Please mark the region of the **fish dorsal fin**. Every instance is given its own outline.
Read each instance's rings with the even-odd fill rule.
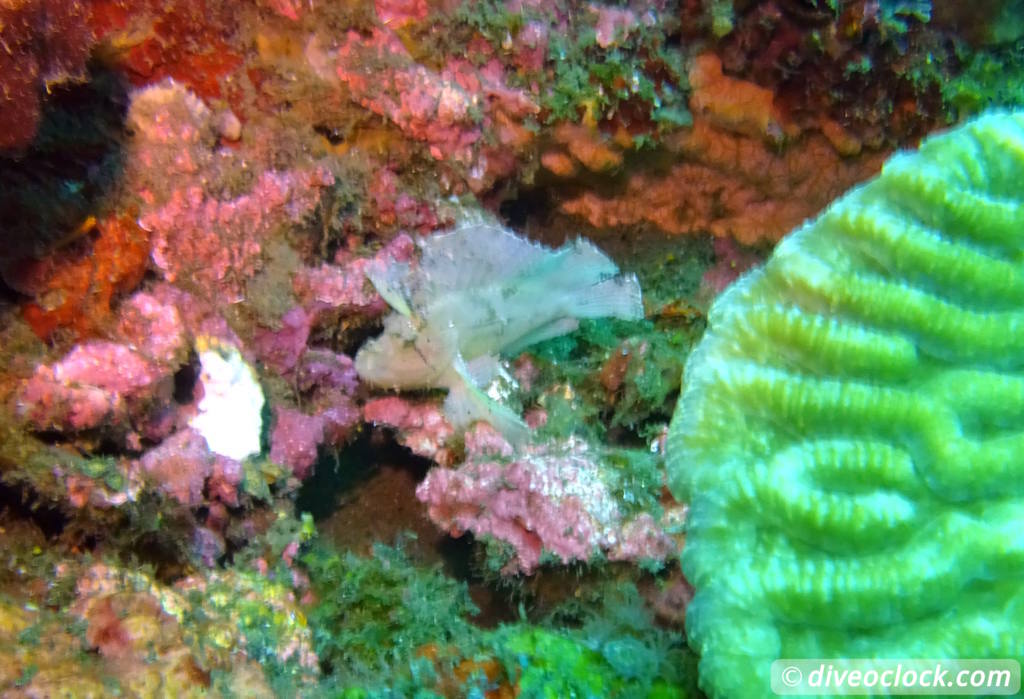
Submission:
[[[376,290],[392,308],[403,316],[412,317],[411,304],[413,293],[410,288],[411,270],[407,262],[371,262],[365,269],[364,273],[371,282]]]
[[[517,275],[539,264],[552,254],[551,250],[516,235],[507,229],[487,224],[463,225],[452,232],[426,238],[420,242],[422,254],[419,269],[423,280],[429,280],[431,291],[456,291],[482,287]]]

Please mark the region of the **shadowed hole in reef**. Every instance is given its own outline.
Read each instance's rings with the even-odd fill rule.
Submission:
[[[8,515],[16,518],[29,520],[35,524],[47,539],[52,539],[60,535],[68,524],[68,519],[57,507],[44,503],[33,490],[24,486],[0,483],[0,511],[4,511]]]
[[[194,351],[190,351],[188,359],[175,373],[173,377],[173,401],[179,405],[189,405],[194,401],[196,385],[199,377],[200,371],[198,356]]]
[[[4,245],[0,258],[11,260],[44,253],[53,246],[69,243],[86,215],[96,211],[96,204],[115,188],[123,168],[122,145],[129,90],[120,75],[94,62],[89,65],[89,81],[81,83],[71,82],[49,87],[34,140],[24,150],[0,153],[0,240]]]
[[[373,544],[395,545],[398,541],[415,566],[442,565],[444,574],[467,583],[470,595],[481,613],[470,620],[485,627],[516,618],[517,612],[506,591],[494,588],[483,580],[474,566],[475,544],[471,535],[454,538],[439,530],[428,518],[425,505],[416,499],[415,490],[433,464],[430,460],[415,455],[397,443],[389,431],[377,429],[367,431],[335,456],[321,454],[313,475],[304,482],[299,494],[296,510],[313,514],[320,536],[339,550],[350,550],[359,555],[372,555]]]
[[[540,225],[542,226],[549,216],[554,205],[548,189],[541,187],[523,188],[515,198],[507,199],[500,204],[499,213],[509,227],[520,231]]]

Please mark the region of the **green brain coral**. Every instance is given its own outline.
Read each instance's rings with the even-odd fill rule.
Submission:
[[[918,152],[893,156],[876,179],[848,194],[781,244],[765,267],[742,278],[711,308],[708,332],[687,363],[685,388],[668,436],[668,466],[673,493],[692,504],[683,568],[698,591],[686,619],[691,643],[701,656],[701,685],[712,697],[769,697],[769,663],[779,657],[1024,658],[1024,112],[988,115],[924,142]]]

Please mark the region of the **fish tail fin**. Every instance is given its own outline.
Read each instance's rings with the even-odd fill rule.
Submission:
[[[552,255],[544,272],[545,279],[552,289],[561,289],[567,298],[566,314],[573,317],[582,318],[614,317],[622,319],[638,319],[644,316],[640,285],[634,274],[621,274],[615,264],[604,252],[588,241],[578,238]]]
[[[614,262],[602,251],[589,241],[578,237],[552,253],[545,261],[543,266],[539,268],[550,274],[552,284],[563,288],[572,289],[592,284],[597,281],[618,275],[619,271]]]
[[[640,285],[635,275],[629,274],[603,279],[581,289],[574,295],[568,310],[574,317],[587,318],[612,317],[629,320],[642,319],[644,314]]]

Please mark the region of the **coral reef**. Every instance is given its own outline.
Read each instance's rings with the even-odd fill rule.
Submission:
[[[931,2],[794,3],[769,1],[746,3],[715,50],[728,74],[741,75],[776,94],[775,105],[797,124],[811,125],[824,119],[836,121],[858,141],[879,147],[926,131],[942,115],[939,85],[955,63],[951,43],[929,22]]]
[[[686,105],[685,56],[671,40],[679,24],[667,6],[650,2],[625,9],[591,2],[570,24],[568,11],[548,31],[548,55],[555,62],[540,88],[547,123],[580,122],[589,127],[601,126],[611,131],[624,133],[627,141],[690,123]]]
[[[304,412],[279,402],[269,451],[263,457],[260,406],[253,396],[260,388],[237,348],[242,344],[221,316],[188,294],[162,282],[127,299],[119,309],[115,333],[120,342],[93,340],[75,346],[63,359],[40,366],[19,385],[14,397],[22,420],[36,432],[51,434],[65,450],[68,446],[88,455],[83,460],[38,454],[45,481],[31,459],[16,456],[28,446],[15,437],[0,450],[19,465],[5,477],[26,477],[38,488],[52,477],[56,489],[86,532],[109,521],[112,509],[132,521],[155,515],[166,520],[160,530],[186,558],[210,567],[249,536],[230,531],[251,516],[255,503],[273,500],[271,489],[289,491],[310,474],[319,444],[341,445],[348,439],[360,416],[353,402],[356,380],[351,358],[325,350],[303,348],[286,374],[304,397]],[[204,378],[188,361],[192,348],[217,359],[216,366],[203,366],[217,375]],[[245,413],[250,424],[244,455],[235,448]],[[191,396],[173,400],[194,368]],[[101,444],[120,450],[113,458],[96,448]]]
[[[224,96],[230,83],[229,78],[242,66],[243,58],[233,41],[240,8],[217,0],[177,0],[173,2],[158,0],[142,0],[138,2],[123,0],[94,0],[90,23],[98,35],[102,37],[110,62],[117,66],[136,85],[155,84],[168,77],[187,86],[191,90],[206,99]]]
[[[1024,36],[1024,25],[1021,18],[1021,0],[983,0],[971,6],[948,0],[935,0],[932,4],[932,20],[937,24],[948,27],[971,43],[977,45],[991,45],[1012,43]]]
[[[132,444],[132,432],[158,439],[167,433],[159,426],[171,410],[174,374],[185,361],[194,338],[209,332],[230,342],[233,335],[188,295],[168,286],[155,286],[151,292],[138,292],[120,306],[114,320],[117,329],[112,333],[116,340],[90,340],[76,345],[58,362],[37,365],[33,375],[22,383],[17,399],[20,414],[38,430],[69,432],[97,429]]]
[[[516,683],[517,689],[527,696],[627,696],[651,699],[658,697],[681,699],[687,695],[683,687],[672,680],[663,678],[651,679],[657,670],[657,661],[640,642],[633,639],[619,639],[606,647],[596,650],[589,647],[592,642],[545,630],[525,630],[510,635],[503,650],[528,660],[526,666]],[[654,667],[643,667],[648,660],[655,660]]]
[[[314,638],[316,652],[339,669],[338,678],[344,686],[373,687],[393,668],[403,675],[407,669],[401,666],[414,660],[416,651],[427,644],[463,643],[474,631],[466,617],[477,612],[464,586],[442,575],[440,571],[414,567],[401,550],[386,545],[375,545],[372,557],[362,558],[351,553],[343,554],[324,547],[315,547],[303,558],[310,571],[314,592],[319,600],[310,615],[311,623],[322,632]]]
[[[59,576],[73,586],[73,601],[53,612],[28,603],[28,612],[8,598],[0,605],[0,615],[4,619],[2,652],[5,663],[0,685],[9,696],[47,696],[56,692],[82,696],[117,693],[129,696],[274,696],[259,666],[274,663],[282,667],[297,687],[315,677],[309,631],[288,590],[255,575],[232,572],[216,574],[207,579],[189,578],[172,587],[161,584],[145,573],[100,563],[78,571],[64,566]]]
[[[324,594],[309,617],[312,625],[331,631],[316,639],[318,652],[344,671],[336,676],[344,697],[421,696],[484,696],[496,699],[518,696],[568,696],[693,697],[693,660],[684,649],[680,636],[657,628],[634,587],[629,584],[602,590],[596,600],[578,601],[554,612],[546,625],[508,624],[488,632],[468,623],[468,617],[477,613],[464,587],[437,571],[416,567],[402,549],[378,545],[369,558],[315,546],[307,556],[315,588]],[[572,618],[582,627],[574,631],[557,628],[560,617]],[[385,670],[390,678],[382,683]]]
[[[657,321],[584,321],[577,332],[567,337],[554,339],[532,348],[528,359],[519,365],[521,375],[529,377],[523,384],[524,403],[535,407],[543,417],[543,424],[537,426],[540,435],[558,440],[575,435],[591,441],[604,441],[610,434],[627,434],[645,441],[661,433],[672,414],[685,358],[702,329],[699,312],[691,316],[677,310],[675,296],[659,310]],[[657,296],[657,290],[650,287],[649,300]]]
[[[86,62],[95,37],[89,23],[91,9],[88,0],[28,0],[0,4],[0,17],[5,49],[0,56],[0,88],[3,98],[0,108],[0,150],[27,146],[34,138],[41,110],[41,96],[54,85],[69,80],[84,80],[86,76]]]
[[[397,431],[397,439],[415,454],[429,459],[443,466],[453,465],[457,459],[457,452],[454,446],[455,438],[455,430],[444,416],[440,402],[410,401],[397,396],[389,396],[368,400],[363,406],[363,418],[370,424],[387,426]]]
[[[1024,90],[1022,80],[1024,76],[1024,39],[1010,44],[1004,44],[981,50],[971,54],[962,73],[942,86],[943,97],[951,109],[961,116],[970,116],[993,108],[1019,108],[1024,106]]]
[[[110,320],[112,303],[118,295],[132,291],[141,281],[146,269],[149,252],[149,234],[127,216],[98,221],[89,217],[75,234],[94,232],[96,237],[56,251],[41,259],[18,260],[4,276],[7,284],[18,291],[36,299],[25,304],[24,317],[41,339],[49,339],[58,328],[67,330],[75,337],[88,337],[93,335]]]
[[[467,437],[467,461],[454,470],[440,468],[432,470],[417,489],[417,497],[427,504],[430,517],[439,526],[458,536],[467,531],[508,544],[515,552],[501,573],[532,573],[545,556],[565,564],[604,555],[610,560],[658,563],[676,551],[676,543],[647,511],[628,520],[603,477],[599,456],[587,453],[585,445],[573,443],[532,450],[513,459],[511,447],[505,442]]]
[[[411,261],[415,247],[412,238],[405,234],[399,234],[371,258],[358,257],[342,265],[324,264],[317,268],[302,268],[293,273],[293,287],[295,294],[309,313],[315,314],[340,312],[344,314],[357,314],[365,316],[380,316],[387,310],[387,303],[374,288],[367,273],[373,270]]]
[[[199,187],[176,190],[165,205],[140,217],[139,224],[153,235],[151,257],[155,266],[169,283],[177,281],[188,290],[206,299],[217,299],[232,303],[245,298],[245,281],[259,268],[261,244],[277,227],[296,222],[311,212],[318,202],[318,189],[333,184],[333,177],[326,169],[318,168],[310,171],[294,172],[263,172],[249,192],[232,200],[224,201],[205,197]]]
[[[241,481],[242,469],[239,461],[212,453],[204,436],[192,429],[181,429],[146,453],[139,461],[139,466],[149,481],[161,491],[183,505],[196,508],[205,501],[204,494],[208,480],[217,474],[218,488],[210,484],[209,491],[212,497],[220,496],[227,505],[237,506],[236,490]]]
[[[510,176],[517,163],[515,155],[533,140],[533,133],[520,125],[523,119],[540,111],[529,94],[506,85],[503,66],[496,62],[478,68],[468,63],[455,60],[440,74],[416,63],[398,37],[391,32],[375,29],[368,38],[351,31],[333,54],[337,76],[345,86],[351,98],[365,108],[388,119],[412,138],[425,143],[432,158],[452,163],[465,173],[466,181],[475,192],[489,189],[498,178]],[[496,134],[498,142],[492,146],[483,141],[484,130]]]
[[[146,404],[169,399],[170,386],[160,380],[166,378],[158,368],[128,347],[105,341],[93,341],[76,346],[64,359],[52,366],[40,365],[20,394],[19,403],[25,417],[39,430],[55,429],[72,431],[100,427],[114,428],[127,426],[131,416],[145,409]]]
[[[699,234],[707,232],[719,237],[731,237],[745,244],[779,240],[785,233],[819,210],[846,189],[876,172],[883,157],[874,153],[851,159],[841,153],[854,147],[845,144],[846,137],[834,136],[832,140],[819,131],[809,131],[779,153],[769,142],[786,134],[759,88],[752,86],[743,89],[755,96],[714,93],[719,102],[701,103],[693,128],[665,137],[665,143],[678,160],[665,171],[638,169],[627,176],[622,185],[605,193],[598,189],[586,190],[577,195],[563,197],[558,208],[599,228],[635,226],[644,222],[672,234]]]
[[[775,103],[775,96],[772,91],[753,83],[723,75],[721,61],[716,54],[706,53],[694,58],[689,74],[689,80],[691,89],[690,108],[694,113],[711,119],[715,125],[727,131],[746,136],[764,139],[770,142],[779,143],[798,134],[800,128],[790,122]]]
[[[716,258],[715,264],[706,271],[702,277],[701,282],[702,290],[714,297],[718,295],[750,268],[762,261],[761,257],[748,249],[744,249],[739,246],[730,238],[719,237],[714,240],[713,246]]]
[[[293,0],[0,0],[0,551],[0,694],[26,695],[449,697],[700,696],[680,625],[688,618],[712,693],[723,676],[739,678],[714,643],[731,643],[751,619],[807,631],[792,644],[836,646],[853,635],[817,629],[830,579],[792,556],[811,575],[797,591],[783,585],[757,608],[726,609],[707,581],[719,572],[743,592],[785,546],[828,544],[827,564],[862,543],[837,508],[882,501],[896,552],[921,518],[942,516],[950,547],[994,557],[1002,539],[975,533],[1012,509],[983,500],[985,469],[972,481],[952,467],[902,491],[888,468],[880,491],[845,493],[843,475],[788,460],[784,478],[717,483],[699,460],[682,465],[679,428],[668,430],[681,384],[705,386],[697,360],[683,371],[716,296],[714,339],[724,311],[763,272],[740,278],[793,229],[938,125],[993,107],[1021,104],[1021,0],[800,2],[796,1],[382,0],[334,3]],[[878,240],[851,242],[853,229],[886,239],[866,212],[814,251],[832,263],[854,255],[858,286],[841,299],[818,290],[817,266],[770,272],[802,302],[856,308],[871,321],[920,314],[915,358],[933,372],[913,385],[916,395],[970,385],[984,370],[964,368],[945,384],[937,377],[957,360],[942,349],[992,340],[980,326],[1015,314],[1016,276],[991,260],[1011,249],[995,234],[973,246],[900,227],[899,252],[871,252]],[[865,603],[835,606],[836,625],[858,614],[875,624],[889,592],[912,597],[914,610],[894,604],[888,641],[975,633],[958,615],[991,612],[993,629],[1012,616],[970,596],[987,589],[1013,611],[1012,583],[975,579],[960,609],[938,614],[944,597],[879,553],[901,589],[864,585]],[[835,327],[750,311],[742,340],[798,387],[810,381],[794,363],[813,362],[819,381],[850,356],[830,349]],[[771,415],[793,415],[780,431],[818,428],[767,380],[744,394],[708,442],[709,455],[732,444],[774,446]],[[996,397],[982,406],[981,387],[944,411],[951,448],[999,447],[1015,417],[1015,367],[1004,363]],[[912,207],[941,200],[966,232],[996,201],[966,190],[962,208],[895,175],[893,160],[877,205],[936,227],[942,216]],[[798,533],[709,548],[709,511],[733,495],[740,535],[772,516]],[[880,340],[914,324],[895,322],[844,342],[863,351],[854,371],[898,371]],[[928,396],[891,418],[863,453],[906,446]],[[902,294],[917,287],[969,310],[879,301],[869,283],[882,277]],[[689,525],[694,535],[684,559],[699,589],[691,616],[692,587],[673,558]],[[965,562],[946,558],[951,585],[964,584]],[[960,500],[930,495],[942,478],[951,479]],[[867,564],[853,554],[840,560],[856,573]],[[684,466],[703,474],[684,489]],[[672,467],[675,499],[666,487],[666,457]],[[391,549],[400,531],[420,538]],[[901,397],[911,388],[870,385]]]
[[[781,244],[765,267],[746,276],[716,301],[709,315],[709,331],[687,364],[685,387],[666,444],[672,491],[692,504],[682,565],[697,593],[686,615],[689,637],[701,656],[701,686],[714,697],[762,697],[771,661],[780,657],[1020,657],[1024,643],[1010,611],[1024,603],[1019,528],[1024,514],[1020,484],[1021,338],[1014,330],[1021,318],[1022,207],[1019,183],[1024,173],[1024,116],[1018,112],[987,115],[890,159],[877,179],[850,193]]]
[[[321,349],[310,349],[304,351],[291,377],[302,398],[303,410],[295,409],[280,405],[275,407],[275,418],[269,455],[270,460],[288,467],[297,478],[304,481],[310,474],[320,447],[339,448],[345,444],[363,419],[354,397],[358,382],[352,360],[348,356]]]

